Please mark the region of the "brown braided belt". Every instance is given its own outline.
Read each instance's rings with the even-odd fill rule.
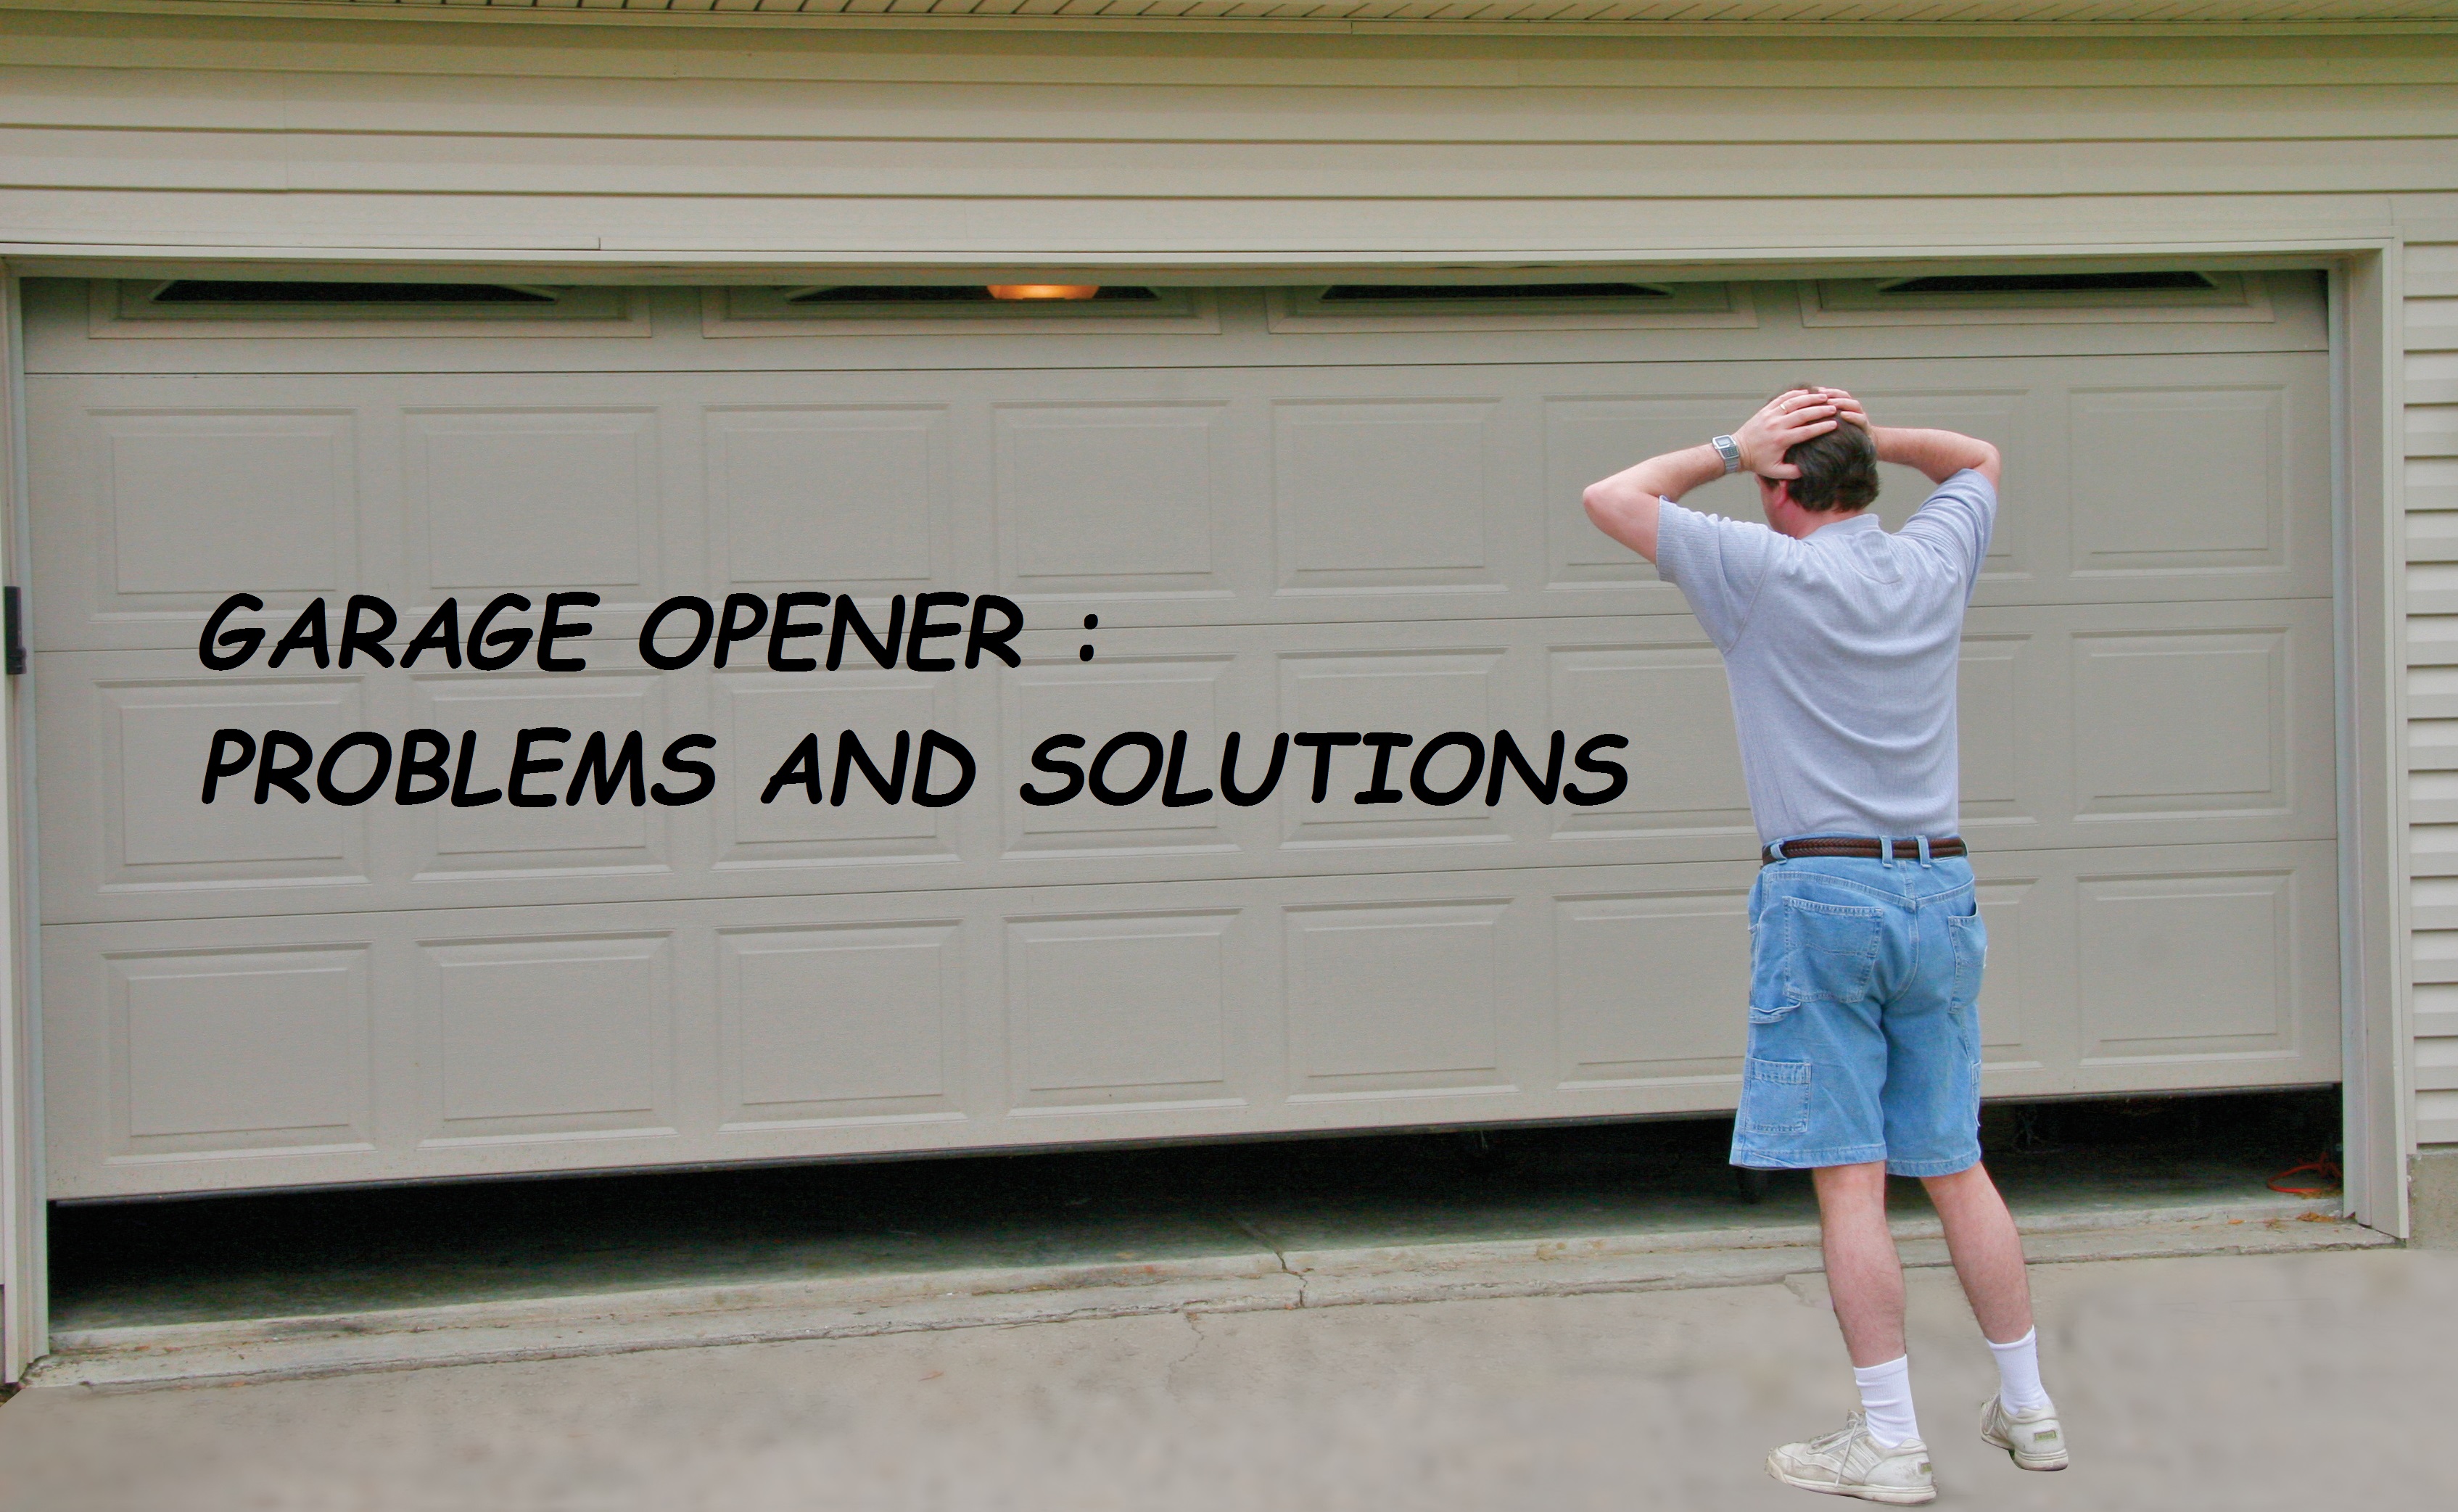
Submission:
[[[1781,855],[1773,845],[1762,848],[1760,858],[1762,866],[1783,860],[1832,858],[1884,859],[1885,844],[1875,838],[1845,837],[1813,837],[1781,841]],[[1928,840],[1928,855],[1933,859],[1966,857],[1968,848],[1959,836]],[[1891,841],[1896,859],[1918,860],[1921,843],[1917,839],[1898,839]]]

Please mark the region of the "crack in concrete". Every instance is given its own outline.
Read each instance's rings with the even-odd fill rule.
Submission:
[[[1177,1376],[1203,1349],[1206,1339],[1199,1323],[1199,1315],[1193,1307],[1179,1309],[1178,1315],[1188,1325],[1192,1335],[1192,1342],[1185,1353],[1172,1361],[1164,1370],[1163,1379],[1166,1393],[1174,1398],[1179,1397],[1181,1390]]]
[[[1262,1229],[1242,1215],[1231,1213],[1228,1219],[1251,1239],[1271,1253],[1281,1271],[1298,1281],[1299,1291],[1296,1307],[1302,1310],[1309,1305],[1308,1281],[1306,1274],[1290,1266],[1284,1252]]]

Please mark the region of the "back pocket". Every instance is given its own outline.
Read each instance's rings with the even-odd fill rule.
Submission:
[[[1883,911],[1880,907],[1830,903],[1797,898],[1785,898],[1781,912],[1784,942],[1784,998],[1794,1005],[1821,1001],[1853,1005],[1870,994],[1883,929]]]
[[[1740,1134],[1785,1136],[1807,1133],[1811,1087],[1811,1066],[1808,1062],[1777,1061],[1747,1057],[1737,1122]]]

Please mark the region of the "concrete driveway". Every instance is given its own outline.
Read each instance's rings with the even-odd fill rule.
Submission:
[[[1779,1285],[1190,1316],[1167,1315],[402,1372],[256,1385],[103,1394],[77,1388],[31,1389],[0,1407],[0,1507],[55,1512],[372,1512],[581,1509],[1047,1509],[1051,1511],[1832,1507],[1763,1478],[1768,1445],[1835,1425],[1852,1398],[1818,1275]],[[1915,1384],[1946,1505],[1996,1508],[2419,1508],[2458,1505],[2458,1460],[2448,1425],[2458,1389],[2458,1255],[2382,1252],[2068,1264],[2036,1269],[2051,1386],[2060,1399],[2077,1464],[2064,1475],[2026,1475],[1976,1440],[1973,1411],[1994,1376],[1948,1275],[1912,1277]]]

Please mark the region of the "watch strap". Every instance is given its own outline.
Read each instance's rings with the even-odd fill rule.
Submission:
[[[1728,474],[1740,470],[1742,464],[1741,454],[1739,446],[1733,436],[1721,434],[1712,437],[1711,444],[1722,460],[1724,472]]]

